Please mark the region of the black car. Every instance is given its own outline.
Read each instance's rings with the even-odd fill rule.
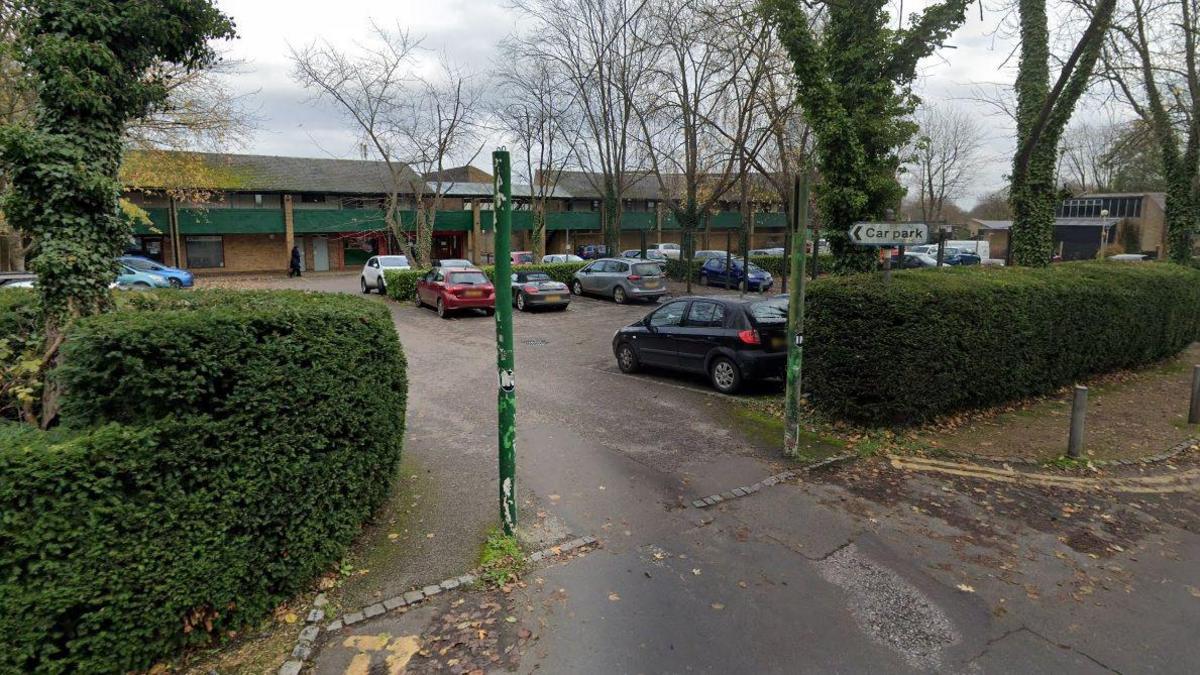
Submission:
[[[679,298],[666,303],[638,322],[619,330],[613,337],[613,349],[620,369],[626,373],[636,372],[641,366],[655,366],[686,372],[707,374],[714,388],[723,393],[735,393],[746,380],[780,376],[784,374],[787,358],[786,338],[788,301],[786,296],[760,300],[708,297]]]

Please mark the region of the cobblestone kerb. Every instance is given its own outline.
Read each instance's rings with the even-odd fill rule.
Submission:
[[[355,611],[346,613],[328,623],[323,630],[327,635],[391,611],[419,604],[430,598],[443,592],[470,586],[478,580],[476,573],[468,573],[398,595]],[[301,632],[290,658],[278,671],[278,675],[299,675],[308,659],[312,656],[316,639],[322,631],[320,624],[326,614],[319,607],[325,605],[323,593],[313,603],[319,606],[310,611],[306,618],[307,625]],[[598,540],[590,535],[572,539],[560,544],[540,550],[529,555],[527,559],[531,564],[550,559],[562,554],[596,544]]]
[[[767,477],[760,481],[748,486],[741,486],[716,494],[694,500],[691,504],[692,508],[702,509],[711,507],[723,502],[748,496],[761,490],[795,478],[798,473],[810,471],[853,459],[857,456],[853,454],[844,454],[822,460],[795,470],[788,470]]]

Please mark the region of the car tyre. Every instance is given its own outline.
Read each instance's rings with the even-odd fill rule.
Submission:
[[[624,373],[629,374],[637,372],[640,366],[636,353],[630,344],[626,343],[622,343],[617,349],[617,360],[619,369]]]
[[[710,365],[709,371],[711,383],[716,390],[725,394],[733,394],[739,389],[742,383],[742,376],[736,363],[727,357],[721,356],[714,359]]]
[[[362,294],[368,294],[370,290],[365,281],[365,277],[360,277],[360,289]]]
[[[381,277],[378,284],[377,291],[379,295],[387,296],[387,289],[386,284],[382,277]]]
[[[516,302],[517,309],[524,312],[529,310],[524,293],[519,293],[517,297]]]
[[[168,281],[171,288],[176,289],[182,288],[182,280],[175,278],[169,278]]]
[[[583,296],[583,290],[581,282],[578,280],[573,280],[571,287],[571,291],[573,295],[579,296]]]
[[[495,312],[495,308],[486,308],[485,307],[484,312],[486,316],[490,317],[494,316]]]
[[[414,306],[419,309],[424,307],[424,304],[418,292],[414,289],[414,299],[413,297]]]
[[[438,298],[436,305],[436,312],[439,317],[444,319],[448,318],[448,313],[445,307],[444,302],[442,298]]]
[[[614,288],[613,297],[614,301],[618,304],[625,304],[628,298],[626,292],[622,286],[618,285]]]

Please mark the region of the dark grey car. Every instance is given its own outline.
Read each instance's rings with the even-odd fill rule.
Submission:
[[[591,262],[575,273],[570,288],[575,295],[591,294],[609,297],[618,303],[624,303],[632,299],[643,299],[656,302],[667,292],[666,281],[661,268],[657,263],[625,258],[602,258]]]

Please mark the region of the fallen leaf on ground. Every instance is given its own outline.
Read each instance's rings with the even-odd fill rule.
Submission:
[[[958,584],[956,588],[960,591],[968,593],[974,593],[975,589],[971,586],[966,584]]]
[[[620,597],[618,593],[613,592],[609,594],[608,599],[611,601],[615,602],[620,600]]]
[[[294,613],[288,612],[284,617],[284,621],[289,624],[295,624],[298,620],[298,616]]]
[[[714,610],[721,610],[725,608],[725,605],[721,603],[712,603],[711,606]]]
[[[692,574],[697,576],[702,574],[701,570],[698,568],[693,568],[692,570]]]

